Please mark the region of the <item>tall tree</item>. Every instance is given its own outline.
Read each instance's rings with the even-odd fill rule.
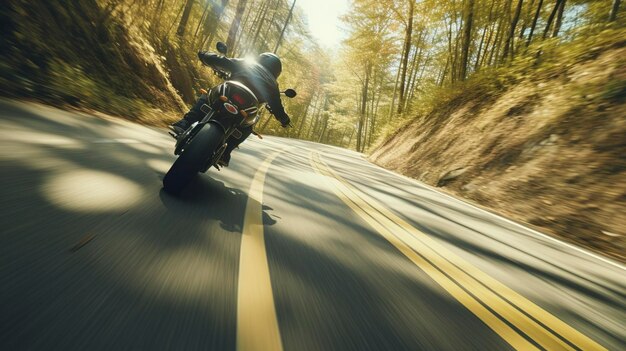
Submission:
[[[291,19],[296,2],[296,0],[294,0],[288,14],[287,19],[286,19],[275,47],[274,48],[273,53],[277,53],[279,47],[282,41],[287,27]]]
[[[194,33],[193,41],[195,42],[196,39],[200,31],[201,26],[202,26],[205,21],[208,14],[209,6],[210,8],[210,2],[207,1],[199,21],[198,22],[196,29]]]
[[[468,62],[469,54],[469,50],[471,42],[471,37],[473,21],[474,7],[475,0],[467,0],[467,6],[466,15],[463,33],[463,44],[459,76],[460,80],[465,80],[467,75]]]
[[[556,0],[556,3],[547,20],[546,26],[544,30],[542,38],[545,39],[547,38],[550,31],[550,29],[555,18],[561,6],[564,5],[564,0]]]
[[[552,38],[557,37],[562,25],[566,0],[563,0],[560,5],[557,15],[557,17],[554,28],[552,34]]]
[[[523,4],[523,0],[519,0],[516,7],[515,13],[511,22],[508,36],[505,45],[504,52],[502,56],[502,61],[506,61],[510,53],[511,59],[513,56],[513,50],[515,31],[517,24],[519,20]]]
[[[541,13],[543,2],[543,0],[539,0],[535,14],[531,25],[529,34],[526,43],[526,48],[530,45],[539,17]]]
[[[186,30],[187,23],[189,19],[191,11],[193,6],[194,0],[186,0],[186,1],[183,13],[180,21],[178,26],[176,34],[181,37],[183,36]]]
[[[246,8],[247,0],[239,0],[236,8],[235,15],[229,29],[226,45],[231,49],[234,49],[234,44],[239,31],[240,26],[242,18]]]
[[[202,50],[207,43],[211,44],[216,33],[218,28],[219,23],[225,11],[225,9],[229,2],[229,0],[221,0],[218,2],[214,3],[212,11],[208,14],[204,23],[203,35],[201,40],[199,41],[198,50]]]
[[[359,118],[359,122],[357,134],[357,140],[356,151],[361,152],[365,149],[364,139],[365,135],[364,130],[366,118],[368,95],[369,84],[372,66],[371,62],[367,61],[365,65],[365,78],[363,84],[362,83],[361,100]]]
[[[621,0],[613,0],[613,2],[610,13],[609,14],[609,22],[615,21],[616,20],[620,5]]]
[[[400,116],[403,112],[405,95],[405,91],[406,77],[408,65],[409,55],[411,47],[411,39],[413,28],[414,6],[414,0],[408,0],[409,4],[409,8],[407,16],[407,23],[405,29],[404,45],[402,54],[401,63],[401,73],[399,89],[398,107],[397,112]]]

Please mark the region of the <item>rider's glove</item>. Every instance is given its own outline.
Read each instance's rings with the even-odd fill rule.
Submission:
[[[197,55],[198,55],[199,60],[204,64],[204,59],[203,61],[204,55],[207,53],[203,51],[199,51]]]

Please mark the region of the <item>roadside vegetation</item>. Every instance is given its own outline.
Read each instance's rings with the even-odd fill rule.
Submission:
[[[449,4],[422,2],[414,5],[419,14],[403,28],[419,28],[411,35],[404,33],[412,41],[408,57],[405,50],[392,51],[390,65],[397,64],[397,70],[377,68],[381,61],[374,61],[358,42],[351,52],[363,61],[356,83],[362,76],[361,93],[369,98],[361,100],[361,142],[357,149],[369,152],[371,161],[465,198],[483,207],[529,224],[534,227],[623,261],[626,245],[626,160],[626,35],[624,16],[619,13],[619,1],[504,1],[484,2],[468,0]],[[386,23],[384,10],[376,11],[371,3],[363,7],[383,17],[354,30],[377,28],[372,23]],[[379,72],[397,73],[387,77],[387,93],[376,86]],[[389,35],[381,35],[380,53],[387,53]],[[407,70],[408,87],[408,97],[402,97],[405,66]],[[371,114],[372,107],[382,109],[382,114]]]

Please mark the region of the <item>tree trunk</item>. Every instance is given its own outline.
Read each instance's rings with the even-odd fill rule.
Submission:
[[[324,116],[321,128],[317,142],[320,143],[323,141],[324,134],[325,134],[327,130],[328,118],[329,118],[328,116]]]
[[[161,14],[163,13],[164,1],[165,0],[158,0],[151,20],[150,27],[153,28],[159,28],[160,30],[161,22]]]
[[[299,139],[302,134],[303,128],[305,124],[307,118],[308,112],[313,101],[317,96],[317,95],[319,95],[314,93],[309,100],[302,116],[300,119],[297,133],[296,135]]]
[[[440,77],[437,84],[440,88],[441,87],[444,85],[445,79],[450,67],[451,57],[450,59],[449,55],[446,61],[446,64],[441,72]]]
[[[324,99],[321,105],[316,112],[314,122],[311,127],[309,134],[307,137],[308,140],[313,140],[314,137],[319,125],[320,119],[320,117],[324,108],[326,104],[327,97],[324,97]]]
[[[503,18],[498,27],[498,32],[499,36],[497,36],[497,40],[494,44],[493,55],[494,53],[493,60],[493,65],[497,67],[500,61],[499,62],[500,53],[503,48],[502,44],[504,40],[506,34],[505,28],[504,30],[505,25],[507,25]]]
[[[386,123],[392,122],[395,111],[394,109],[397,96],[398,86],[401,73],[401,61],[397,71],[396,76],[392,98],[390,106],[388,119]]]
[[[448,66],[453,67],[451,68],[452,72],[450,82],[453,83],[455,79],[454,75],[455,57],[455,51],[453,47],[453,40],[452,38],[454,30],[453,29],[453,24],[452,19],[451,19],[449,24],[447,33],[448,45],[448,53],[446,67],[444,74],[444,79],[447,72]],[[443,78],[441,81],[443,85]],[[458,38],[458,33],[457,36]]]
[[[378,72],[375,72],[373,79],[371,92],[371,97],[368,97],[370,101],[367,110],[368,129],[366,135],[367,143],[367,147],[369,147],[371,143],[371,139],[374,126],[374,119],[373,117],[375,100],[376,98],[376,92],[377,94],[376,88],[378,85],[377,80],[378,82]]]
[[[526,42],[526,48],[530,45],[538,19],[540,15],[543,3],[543,0],[539,0],[539,1],[536,12],[531,25],[530,30],[527,41]]]
[[[546,23],[546,26],[543,33],[542,39],[546,39],[547,38],[550,31],[550,29],[558,11],[564,0],[557,0],[554,7],[549,16]]]
[[[487,34],[488,29],[487,27],[483,28],[483,29],[481,37],[477,51],[476,58],[474,64],[474,71],[478,71],[484,42]]]
[[[419,67],[422,61],[423,54],[424,50],[420,48],[419,53],[416,52],[416,54],[413,59],[411,70],[409,76],[409,82],[406,96],[405,101],[404,111],[407,111],[411,99],[413,95],[413,92],[415,88],[415,82],[417,78],[418,72],[420,71],[418,67]]]
[[[181,19],[178,26],[176,34],[181,38],[184,34],[186,30],[186,26],[188,21],[194,1],[195,0],[187,0],[184,9]]]
[[[421,60],[424,51],[422,47],[422,43],[424,42],[425,36],[427,36],[426,29],[421,29],[419,33],[415,42],[415,51],[412,57],[409,71],[408,76],[408,81],[405,88],[405,105],[402,109],[406,110],[406,106],[408,105],[406,96],[410,95],[413,84],[414,77]]]
[[[356,151],[362,152],[364,148],[363,128],[365,123],[368,93],[370,76],[372,67],[371,63],[367,62],[365,66],[365,81],[364,79],[361,95],[360,115],[359,126],[357,136],[357,144]]]
[[[529,22],[530,22],[532,14],[532,9],[534,5],[535,1],[536,0],[531,0],[529,4],[527,5],[527,9],[520,29],[519,38],[521,40],[523,39],[525,35],[525,31]]]
[[[236,9],[235,16],[232,22],[230,27],[226,44],[229,49],[233,48],[240,26],[241,20],[243,16],[246,6],[247,0],[239,0]]]
[[[225,9],[228,4],[229,0],[221,0],[221,5],[217,5],[215,12],[208,16],[210,19],[206,25],[204,32],[204,36],[199,46],[198,50],[202,50],[207,43],[210,45],[212,42],[216,32],[218,28],[219,20],[220,22],[222,16],[225,11]]]
[[[554,29],[552,33],[552,38],[557,37],[561,28],[564,12],[565,5],[567,0],[563,0],[559,8],[557,15],[557,17]]]
[[[185,6],[185,4],[183,4],[180,8],[174,20],[169,27],[166,33],[166,38],[169,37],[170,34],[173,28],[178,20],[179,16],[181,16]]]
[[[280,3],[280,0],[277,0],[275,5],[272,11],[272,15],[270,19],[266,28],[261,36],[264,40],[262,47],[263,50],[269,50],[269,43],[268,36],[270,32],[270,31],[273,27],[273,25],[277,16],[278,11],[278,7]]]
[[[422,79],[425,72],[426,67],[430,61],[430,54],[428,54],[421,65],[421,70],[419,70],[419,76],[418,74],[418,70],[416,70],[415,75],[416,75],[413,81],[407,101],[409,102],[413,100],[414,94],[417,89],[418,89],[419,83]],[[409,104],[407,102],[407,106],[406,108],[408,109]]]
[[[509,33],[505,45],[504,52],[502,56],[502,60],[503,62],[507,60],[510,53],[510,57],[513,58],[513,51],[515,32],[516,27],[519,20],[523,3],[523,0],[519,0],[516,9],[514,16],[511,22]]]
[[[195,31],[194,34],[192,41],[193,40],[194,44],[195,42],[201,27],[206,20],[208,8],[209,8],[210,4],[208,1],[205,6],[202,14]]]
[[[346,147],[349,148],[351,144],[353,138],[356,130],[356,128],[352,128],[352,130],[347,144]]]
[[[343,140],[344,140],[347,133],[346,129],[343,129],[342,133],[337,146],[342,147],[343,147]]]
[[[232,48],[230,46],[229,49],[229,54],[232,58],[233,57],[237,56],[240,51],[240,48],[241,42],[244,36],[245,31],[249,28],[248,24],[250,20],[250,17],[254,9],[252,8],[248,8],[245,12],[245,16],[242,22],[241,23],[241,35],[238,35],[236,38]],[[251,4],[254,5],[254,2]]]
[[[619,9],[620,4],[621,0],[613,0],[613,4],[611,10],[609,14],[609,22],[612,22],[616,20]]]
[[[281,31],[279,38],[273,51],[276,54],[279,47],[283,39],[284,35],[284,34],[292,16],[293,12],[296,2],[296,0],[294,0],[291,7],[288,15],[284,25]]]
[[[469,49],[471,41],[471,35],[473,20],[474,4],[475,0],[468,0],[468,3],[466,16],[463,34],[463,44],[461,62],[459,77],[462,81],[466,79],[468,62],[469,54]]]
[[[480,61],[477,62],[475,69],[475,71],[478,71],[484,64],[486,60],[488,65],[490,63],[487,59],[489,53],[489,50],[494,31],[496,26],[496,22],[494,22],[490,25],[489,30],[489,34],[487,38],[487,40],[484,46],[483,53],[482,53]]]
[[[404,101],[407,67],[408,69],[408,59],[411,46],[411,39],[413,27],[414,4],[414,0],[409,0],[409,4],[408,23],[405,29],[405,34],[404,47],[402,57],[402,70],[399,89],[398,109],[397,112],[400,116],[403,112]]]
[[[260,11],[252,25],[252,27],[254,30],[254,34],[251,39],[247,41],[246,49],[245,47],[242,52],[244,54],[248,53],[252,50],[255,45],[266,18],[271,1],[271,0],[264,1]]]

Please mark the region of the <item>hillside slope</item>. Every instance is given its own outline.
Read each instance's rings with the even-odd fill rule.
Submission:
[[[194,88],[199,88],[198,80],[202,77],[206,83],[208,76],[200,77],[195,54],[183,49],[180,42],[130,24],[131,14],[124,14],[124,8],[113,13],[105,1],[94,0],[68,1],[53,0],[45,2],[32,2],[16,1],[3,4],[0,14],[0,95],[38,100],[51,104],[98,110],[139,122],[162,125],[179,117],[186,108],[185,104],[195,100]]]
[[[540,70],[496,93],[488,94],[472,91],[442,102],[428,115],[417,118],[383,142],[369,158],[376,163],[468,199],[472,202],[533,226],[541,230],[626,262],[626,49],[624,41],[590,49],[588,54],[573,64],[555,66],[545,70]]]

